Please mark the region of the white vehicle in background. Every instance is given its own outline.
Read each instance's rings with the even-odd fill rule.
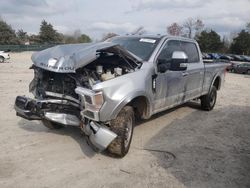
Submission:
[[[10,57],[9,53],[6,53],[9,51],[0,51],[0,63],[3,63],[6,59],[10,59]]]

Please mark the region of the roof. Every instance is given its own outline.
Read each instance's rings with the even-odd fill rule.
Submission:
[[[143,34],[139,35],[124,35],[111,37],[114,38],[124,37],[133,38],[150,38],[161,39],[166,38],[164,39],[169,38],[179,40],[183,40],[192,42],[196,42],[196,40],[190,38],[178,36],[167,35],[155,34]]]

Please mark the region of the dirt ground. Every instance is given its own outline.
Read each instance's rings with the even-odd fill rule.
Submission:
[[[31,52],[11,54],[11,63],[0,64],[0,111],[0,187],[28,187],[32,188],[39,187],[98,187],[102,188],[135,187],[195,187],[199,188],[208,187],[250,187],[250,76],[227,73],[224,87],[218,94],[218,99],[215,109],[210,112],[201,111],[196,103],[191,103],[153,116],[150,120],[138,123],[135,129],[130,151],[127,156],[122,159],[115,159],[101,153],[96,153],[89,147],[77,128],[69,127],[55,131],[49,130],[37,121],[27,121],[16,116],[13,108],[15,97],[21,94],[29,95],[27,86],[33,77],[33,71],[28,69],[31,64]]]

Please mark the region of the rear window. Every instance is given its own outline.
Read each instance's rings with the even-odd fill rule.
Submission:
[[[197,47],[195,43],[181,41],[181,47],[182,51],[183,51],[187,54],[188,58],[188,63],[194,63],[199,62],[199,55]]]

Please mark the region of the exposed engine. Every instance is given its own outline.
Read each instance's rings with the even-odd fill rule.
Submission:
[[[134,71],[138,67],[135,63],[128,59],[126,59],[118,55],[110,53],[100,53],[98,58],[94,61],[86,66],[82,68],[77,69],[75,73],[57,73],[49,71],[33,66],[34,72],[35,72],[35,76],[33,80],[30,85],[30,91],[38,98],[44,99],[47,95],[46,92],[52,92],[73,97],[78,100],[78,96],[74,90],[77,86],[80,86],[91,89],[93,85],[105,81],[109,80],[114,78]]]

